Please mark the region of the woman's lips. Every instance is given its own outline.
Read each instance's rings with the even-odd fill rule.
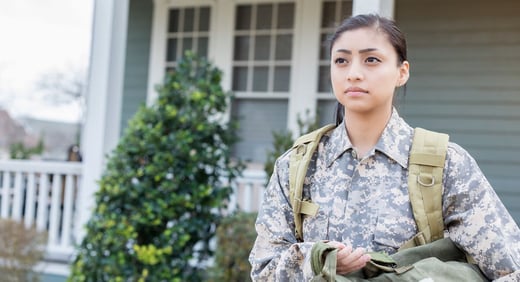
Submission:
[[[345,95],[346,94],[350,96],[359,96],[364,95],[368,93],[368,91],[362,88],[356,87],[350,87],[345,91]]]

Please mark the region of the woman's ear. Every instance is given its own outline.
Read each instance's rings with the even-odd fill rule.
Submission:
[[[407,61],[403,61],[399,67],[399,76],[396,87],[399,87],[405,85],[409,77],[409,62]]]

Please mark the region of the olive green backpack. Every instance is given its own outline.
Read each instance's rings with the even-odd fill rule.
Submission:
[[[442,215],[442,181],[444,164],[449,138],[447,134],[430,131],[416,127],[409,159],[409,175],[408,180],[410,200],[412,205],[414,217],[420,232],[411,241],[406,243],[405,248],[425,244],[443,238],[444,234],[444,227]],[[311,158],[317,147],[322,136],[327,132],[336,127],[332,123],[302,136],[295,141],[290,158],[289,172],[290,199],[293,209],[296,237],[299,242],[303,241],[302,225],[303,215],[315,216],[319,207],[309,199],[302,199],[303,184]]]

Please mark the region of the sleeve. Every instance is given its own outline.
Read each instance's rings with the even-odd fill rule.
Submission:
[[[288,157],[283,160],[277,160],[273,174],[266,189],[256,222],[256,226],[257,238],[249,257],[252,268],[251,277],[253,281],[309,281],[313,278],[310,262],[310,256],[313,243],[309,242],[297,243],[294,233],[294,222],[292,208],[289,203],[288,172]]]
[[[520,232],[519,228],[481,171],[476,162],[465,150],[452,143],[448,151],[447,167],[445,174],[445,188],[443,198],[443,211],[445,223],[448,229],[451,239],[475,260],[482,271],[489,279],[500,281],[520,281]]]

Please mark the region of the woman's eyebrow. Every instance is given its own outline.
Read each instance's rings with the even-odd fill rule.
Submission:
[[[362,49],[357,53],[364,53],[376,51],[379,49],[375,48],[365,48],[367,49]],[[351,50],[343,49],[339,49],[335,51],[338,53],[338,52],[341,53],[352,54],[352,51]]]

